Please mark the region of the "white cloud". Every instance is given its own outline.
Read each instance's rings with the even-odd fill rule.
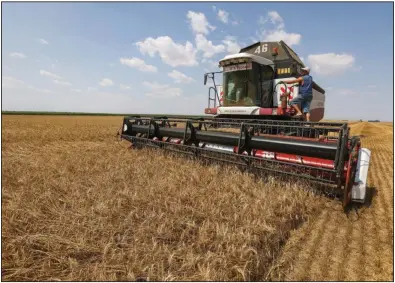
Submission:
[[[206,35],[211,31],[215,30],[215,26],[210,25],[206,17],[203,13],[197,13],[192,11],[188,11],[187,16],[190,22],[190,25],[193,31],[198,34],[206,34]]]
[[[131,57],[133,58],[120,58],[120,63],[124,65],[126,65],[130,67],[135,68],[141,71],[146,72],[157,72],[157,68],[155,66],[146,64],[143,59],[135,58]]]
[[[197,65],[196,56],[196,51],[191,43],[188,40],[185,45],[179,44],[174,42],[171,37],[165,36],[154,38],[150,37],[145,39],[144,41],[138,42],[136,44],[143,55],[147,54],[151,57],[154,57],[158,53],[163,62],[173,67],[182,66],[193,66]]]
[[[130,85],[120,84],[120,88],[123,90],[127,90],[132,89],[132,86]]]
[[[264,16],[260,16],[259,21],[258,19],[258,24],[263,25],[264,25],[270,20],[268,18]]]
[[[40,70],[40,75],[48,77],[55,79],[56,79],[60,80],[61,78],[61,77],[53,73],[49,72],[45,70]]]
[[[173,72],[168,73],[168,76],[172,78],[173,78],[175,83],[190,83],[194,81],[191,77],[189,77],[182,73],[176,70],[171,71]]]
[[[72,84],[69,82],[56,79],[55,79],[52,81],[56,84],[67,86],[69,86]]]
[[[267,13],[272,23],[276,25],[278,29],[283,29],[284,27],[284,21],[282,17],[281,17],[277,11],[271,11]]]
[[[264,42],[265,41],[278,41],[282,40],[287,44],[290,46],[299,44],[301,40],[301,34],[293,33],[289,33],[284,30],[272,30],[270,31],[265,31],[262,33]]]
[[[81,93],[83,91],[80,89],[71,89],[72,93],[73,92]]]
[[[111,86],[113,85],[113,81],[112,80],[107,78],[103,78],[100,82],[100,84],[99,82],[100,86],[106,87],[107,86]]]
[[[237,42],[236,39],[237,41],[236,37],[230,36],[226,36],[225,40],[221,41],[225,44],[226,48],[226,51],[231,54],[238,53],[240,51],[241,47]]]
[[[351,54],[346,54],[324,53],[326,54],[317,54],[308,56],[308,61],[313,72],[320,74],[327,75],[337,74],[341,73],[350,68],[352,68],[355,61],[355,59]]]
[[[230,23],[233,23],[231,24],[235,26],[239,25],[239,21],[235,20]]]
[[[45,70],[40,70],[40,75],[43,76],[51,78],[54,83],[57,84],[66,86],[70,86],[71,84],[71,83],[64,80],[65,79],[56,74],[49,72]]]
[[[179,88],[172,87],[168,85],[165,85],[159,84],[155,82],[148,82],[144,81],[143,84],[145,87],[149,89],[144,95],[152,97],[169,98],[181,96],[182,92],[183,91]]]
[[[261,26],[260,30],[256,35],[264,41],[278,41],[282,40],[290,46],[299,44],[301,40],[302,36],[298,33],[290,33],[285,30],[285,24],[283,19],[278,12],[274,11],[268,12],[266,17],[260,17],[259,22]],[[267,27],[268,22],[273,26]]]
[[[88,91],[94,91],[98,89],[94,87],[88,87]]]
[[[22,59],[27,57],[25,54],[17,52],[14,52],[9,54],[11,55],[9,56],[18,58]]]
[[[27,86],[27,88],[37,92],[46,93],[53,93],[53,91],[46,89],[37,88],[33,86]]]
[[[213,5],[212,8],[215,13],[216,11],[216,6]]]
[[[197,34],[195,38],[197,49],[203,51],[203,57],[208,58],[209,58],[217,54],[225,51],[225,46],[221,44],[217,45],[214,45],[211,40],[210,42],[204,35],[200,34]]]
[[[39,39],[39,42],[42,44],[47,45],[50,43],[44,39],[40,38],[42,39]]]
[[[22,81],[12,77],[8,76],[2,76],[2,87],[7,88],[20,88],[25,86],[25,83]]]
[[[229,13],[224,10],[221,10],[221,8],[218,12],[217,17],[219,20],[226,24],[228,23],[229,19]]]
[[[376,88],[378,86],[374,85],[369,85],[366,87],[371,88]]]
[[[37,92],[50,93],[52,92],[50,90],[37,88],[33,86],[27,84],[23,81],[12,77],[6,76],[2,76],[2,86],[3,88],[14,89],[30,89]]]
[[[300,59],[303,63],[304,61],[304,57],[300,57]]]

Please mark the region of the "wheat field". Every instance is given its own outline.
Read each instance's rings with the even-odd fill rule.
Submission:
[[[172,157],[149,150],[131,150],[126,142],[117,142],[115,135],[122,122],[122,117],[34,116],[3,116],[2,133],[2,280],[64,281],[163,280],[169,281],[192,280],[202,281],[303,280],[392,280],[393,276],[393,124],[358,122],[352,125],[354,133],[363,135],[362,144],[371,149],[373,156],[368,182],[374,193],[371,205],[356,208],[357,212],[344,215],[340,201],[314,194],[309,188],[313,185],[297,181],[291,183],[273,178],[263,181],[229,167],[205,166],[177,157]]]
[[[271,275],[271,280],[299,281],[303,280],[316,281],[394,281],[393,270],[393,217],[394,213],[393,206],[393,159],[393,123],[375,123],[361,122],[352,124],[351,129],[352,134],[362,136],[361,140],[363,147],[371,149],[372,153],[371,163],[368,176],[368,185],[372,200],[362,207],[358,207],[356,212],[350,213],[348,216],[342,213],[339,204],[324,207],[315,217],[300,229],[293,232],[273,266],[273,271]]]

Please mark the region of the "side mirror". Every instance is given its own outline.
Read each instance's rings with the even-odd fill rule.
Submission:
[[[208,74],[205,74],[204,77],[204,84],[205,86],[207,82],[207,78]]]

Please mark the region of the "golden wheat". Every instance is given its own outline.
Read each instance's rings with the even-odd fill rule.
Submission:
[[[300,229],[292,233],[283,250],[274,264],[270,279],[274,280],[309,281],[393,281],[393,275],[393,140],[393,123],[376,123],[360,122],[352,125],[352,134],[361,136],[362,146],[368,148],[372,151],[372,155],[368,178],[369,194],[373,197],[366,205],[357,208],[357,212],[353,211],[348,215],[342,213],[339,204],[324,207],[320,213]]]
[[[2,141],[3,186],[2,191],[2,280],[22,280],[112,281],[131,280],[346,280],[393,280],[393,167],[393,137],[392,124],[356,123],[352,125],[352,134],[361,135],[363,146],[370,148],[373,153],[368,182],[374,193],[371,207],[358,207],[358,218],[355,212],[345,215],[339,202],[318,196],[301,189],[305,184],[298,182],[292,184],[272,178],[262,181],[228,167],[205,166],[177,157],[173,157],[150,150],[130,150],[127,143],[115,141],[115,133],[122,123],[122,117],[3,116]]]
[[[102,281],[146,279],[146,280],[261,280],[265,278],[289,233],[331,201],[300,189],[304,184],[281,182],[273,178],[264,182],[230,168],[213,166],[205,166],[180,158],[171,158],[155,151],[128,149],[127,143],[118,143],[114,136],[122,121],[122,117],[3,116],[2,141],[3,166],[2,211],[2,280],[56,280],[79,281],[93,280]]]

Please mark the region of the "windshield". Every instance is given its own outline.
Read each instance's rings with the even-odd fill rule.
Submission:
[[[245,63],[236,65],[228,66],[224,68],[224,78],[223,82],[224,90],[224,97],[223,106],[254,106],[260,103],[257,100],[257,93],[258,73],[256,69],[258,66],[254,63]]]

